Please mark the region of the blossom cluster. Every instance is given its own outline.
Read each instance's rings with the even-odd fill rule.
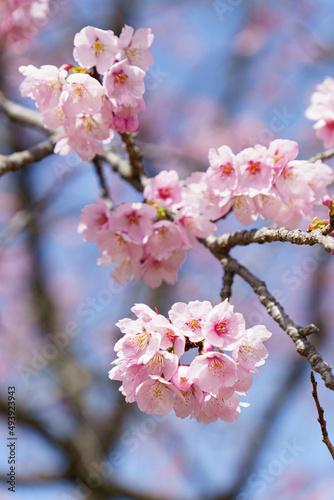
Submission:
[[[311,103],[305,113],[306,117],[312,120],[316,121],[314,127],[316,130],[317,137],[322,140],[325,148],[330,148],[334,147],[334,79],[330,77],[326,77],[324,81],[317,86],[316,90],[311,97]]]
[[[197,238],[205,238],[214,231],[215,225],[203,216],[194,212],[190,215],[187,207],[181,207],[176,211],[180,204],[181,196],[181,189],[176,171],[162,172],[163,182],[159,189],[159,175],[154,179],[144,192],[148,196],[154,194],[154,189],[159,190],[165,205],[159,205],[156,201],[152,203],[125,203],[117,206],[112,213],[104,199],[99,198],[96,205],[89,205],[84,208],[80,217],[78,232],[83,235],[84,241],[96,241],[98,249],[103,253],[98,263],[104,265],[116,264],[110,275],[117,282],[123,284],[132,277],[139,279],[143,277],[146,283],[153,288],[159,287],[163,281],[173,285],[177,279],[177,272],[185,257],[185,251],[190,248],[195,248]]]
[[[149,180],[144,190],[145,203],[127,203],[119,205],[112,213],[105,201],[99,199],[96,205],[89,205],[83,209],[78,230],[83,236],[85,241],[95,241],[102,254],[98,264],[105,265],[117,264],[110,274],[113,279],[122,284],[132,277],[139,279],[143,277],[146,283],[153,288],[160,286],[163,280],[173,285],[177,278],[177,272],[185,257],[186,249],[196,249],[196,238],[206,238],[214,232],[216,227],[212,221],[225,215],[232,209],[240,222],[246,225],[257,219],[258,215],[282,226],[293,228],[297,227],[302,218],[313,217],[313,204],[321,203],[326,187],[334,178],[331,168],[319,161],[314,163],[295,160],[298,153],[298,144],[288,140],[271,141],[268,149],[262,146],[245,149],[235,156],[228,146],[223,146],[216,151],[212,148],[209,153],[210,166],[206,172],[195,172],[182,184],[175,170],[163,171]]]
[[[296,160],[298,153],[298,143],[288,140],[278,139],[271,142],[268,148],[257,144],[254,148],[249,147],[234,155],[229,146],[221,146],[218,150],[210,149],[209,154],[210,168],[204,173],[195,172],[186,181],[188,192],[186,199],[187,204],[193,206],[214,220],[226,215],[232,208],[237,219],[244,225],[248,225],[255,221],[259,215],[264,219],[271,219],[274,225],[290,228],[296,228],[304,218],[313,218],[313,206],[322,203],[322,197],[326,192],[326,188],[334,179],[332,169],[319,160],[313,163],[301,160]]]
[[[4,0],[0,2],[0,38],[6,47],[11,47],[25,39],[30,38],[34,35],[45,20],[49,12],[49,0]]]
[[[31,65],[18,68],[25,78],[20,87],[21,94],[35,99],[37,108],[41,111],[41,118],[45,126],[52,130],[63,127],[63,132],[57,140],[55,151],[64,156],[74,150],[83,160],[91,160],[97,154],[104,154],[103,144],[107,143],[113,138],[114,132],[134,132],[138,127],[138,112],[145,109],[143,95],[145,90],[144,79],[149,66],[153,64],[153,56],[148,49],[152,43],[154,36],[149,29],[141,28],[134,32],[133,28],[125,25],[119,37],[110,30],[105,31],[88,25],[75,35],[73,56],[78,66],[66,64],[59,68],[50,64],[37,68]]]
[[[239,396],[248,396],[247,392],[252,385],[252,373],[259,373],[257,367],[263,364],[268,354],[262,342],[272,335],[262,324],[246,329],[244,317],[239,313],[234,312],[234,307],[226,300],[213,307],[209,301],[192,301],[187,304],[180,302],[174,304],[170,310],[167,318],[143,304],[137,304],[131,309],[138,319],[123,318],[117,324],[124,336],[114,345],[118,356],[109,374],[110,379],[122,382],[121,391],[128,403],[136,402],[140,410],[150,414],[166,415],[174,408],[175,415],[183,419],[188,416],[206,424],[222,419],[227,422],[232,422],[240,416],[240,407],[249,405],[239,401]],[[181,363],[180,359],[187,349],[197,347],[199,351],[189,365]],[[231,351],[230,355],[224,351]]]

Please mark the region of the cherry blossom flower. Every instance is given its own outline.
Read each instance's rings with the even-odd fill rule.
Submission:
[[[125,106],[136,107],[138,100],[140,100],[144,94],[145,88],[143,80],[145,76],[145,71],[136,66],[132,66],[128,64],[127,59],[117,62],[110,67],[103,80],[103,85],[106,90],[108,96],[116,101],[117,106]]]
[[[189,416],[192,418],[196,415],[200,413],[201,404],[204,398],[203,391],[201,391],[198,386],[192,385],[186,390],[181,390],[182,398],[177,394],[175,395],[174,404],[174,411],[176,416],[183,419]]]
[[[266,194],[270,189],[272,185],[275,161],[268,153],[266,148],[257,144],[254,148],[247,148],[236,155],[235,161],[238,177],[238,183],[235,194],[253,197],[261,193]]]
[[[144,382],[137,388],[136,395],[137,404],[140,410],[149,414],[166,415],[173,409],[174,403],[174,397],[173,393],[177,393],[181,398],[183,397],[179,390],[170,382],[167,381],[163,378],[152,374],[149,381]]]
[[[274,168],[275,174],[279,174],[289,161],[294,160],[298,155],[298,144],[297,142],[284,139],[278,139],[270,142],[268,150],[268,155],[272,157],[275,163]]]
[[[206,174],[207,183],[214,189],[218,191],[221,196],[225,196],[233,192],[237,184],[237,175],[235,165],[235,156],[228,146],[221,146],[217,151],[213,149],[209,149],[209,158],[210,166]]]
[[[255,373],[259,373],[256,367],[264,364],[265,360],[268,355],[268,353],[262,342],[263,341],[271,337],[271,333],[262,324],[247,330],[242,337],[240,343],[234,350],[232,354],[232,358],[245,368]]]
[[[149,180],[144,190],[144,195],[145,199],[156,202],[166,208],[171,210],[179,205],[182,201],[182,188],[180,184],[178,173],[174,170],[167,171],[163,170],[157,175]]]
[[[221,395],[217,397],[210,394],[206,395],[203,402],[201,406],[201,412],[195,416],[198,422],[211,423],[215,421],[219,418],[226,422],[232,422],[240,417],[240,413],[239,400],[238,396],[234,393],[226,393],[225,395]]]
[[[154,224],[152,233],[149,237],[145,247],[145,252],[149,255],[158,260],[167,259],[172,253],[175,250],[183,247],[183,235],[181,229],[173,222],[166,220],[160,220]]]
[[[97,201],[97,205],[94,204],[84,207],[80,216],[80,222],[77,230],[79,234],[83,234],[84,241],[96,241],[99,235],[107,231],[110,227],[110,222],[111,212],[106,202],[102,198],[98,197]]]
[[[196,383],[202,391],[218,395],[226,388],[233,386],[236,381],[237,366],[230,356],[219,352],[213,351],[197,356],[191,363],[188,372],[188,379],[190,383]]]
[[[212,304],[208,301],[201,302],[197,300],[196,301],[192,301],[187,304],[185,303],[179,302],[173,305],[169,312],[169,317],[173,324],[179,327],[192,342],[202,341],[205,335],[202,330],[208,316],[212,309]]]
[[[61,97],[61,102],[64,112],[68,116],[74,116],[82,114],[93,114],[97,113],[101,110],[103,103],[103,97],[105,93],[105,90],[99,82],[94,78],[87,74],[79,73],[69,74],[66,80],[66,84],[63,89]]]
[[[177,278],[177,272],[180,266],[185,258],[185,250],[174,250],[168,259],[164,259],[158,260],[152,257],[148,257],[145,262],[142,268],[142,275],[146,284],[152,288],[156,288],[160,286],[163,280],[172,285],[176,282]]]
[[[245,322],[243,316],[239,313],[233,313],[234,306],[229,303],[227,298],[224,301],[214,307],[209,313],[203,328],[203,333],[207,341],[208,341],[213,345],[222,348],[232,350],[237,345],[240,338],[244,335],[245,329]]]
[[[157,215],[156,209],[150,205],[139,203],[125,203],[118,206],[112,215],[112,224],[114,228],[122,232],[123,238],[131,242],[139,244],[146,243],[146,242],[153,231],[152,219]]]
[[[154,37],[150,28],[141,28],[134,32],[132,27],[125,25],[119,37],[118,46],[120,52],[117,58],[122,59],[127,58],[131,65],[135,65],[142,69],[146,72],[150,66],[154,64],[154,59],[152,53],[147,50],[152,44]]]
[[[82,67],[89,68],[96,66],[97,71],[101,74],[105,74],[115,61],[115,57],[118,50],[118,39],[111,30],[102,30],[91,26],[87,26],[74,36],[74,44],[73,57]]]
[[[134,321],[132,320],[121,320],[115,325],[127,334],[115,344],[115,351],[118,352],[119,357],[126,358],[136,362],[145,364],[150,361],[153,356],[158,352],[161,342],[161,336],[156,332],[150,328],[150,324],[143,322],[140,318]]]
[[[20,66],[19,70],[25,77],[19,88],[20,92],[23,97],[30,97],[36,101],[36,105],[40,111],[43,111],[55,108],[58,106],[60,98],[65,82],[66,71],[58,68],[52,65],[45,65],[40,68],[37,68],[32,65]]]

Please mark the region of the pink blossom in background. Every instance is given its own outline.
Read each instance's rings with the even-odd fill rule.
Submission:
[[[322,140],[325,148],[330,148],[334,146],[334,80],[330,77],[326,77],[323,83],[319,84],[311,97],[311,105],[306,109],[305,116],[310,119],[316,121],[314,127],[317,137]]]
[[[25,43],[35,35],[44,24],[49,12],[49,0],[3,0],[0,4],[0,38],[2,40],[5,47],[10,50],[17,45],[23,48]]]

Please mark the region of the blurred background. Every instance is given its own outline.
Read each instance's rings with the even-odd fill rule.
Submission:
[[[119,318],[130,317],[133,303],[144,302],[166,314],[175,301],[206,300],[218,304],[222,277],[220,265],[204,247],[188,253],[176,284],[153,291],[140,281],[121,286],[110,281],[107,268],[95,265],[99,254],[94,243],[84,243],[76,232],[81,208],[96,201],[100,189],[93,166],[72,154],[66,157],[54,155],[17,173],[0,178],[0,419],[1,445],[0,449],[1,499],[13,498],[7,484],[7,386],[16,386],[18,480],[16,498],[23,500],[128,500],[253,500],[334,500],[332,458],[322,441],[309,379],[310,365],[295,352],[295,346],[269,317],[249,286],[236,278],[232,302],[245,316],[248,327],[264,323],[274,336],[266,344],[270,355],[253,380],[248,408],[243,408],[240,419],[231,425],[221,421],[208,425],[176,418],[173,414],[162,417],[141,413],[135,404],[125,404],[118,390],[120,383],[108,380],[109,365],[115,358],[113,347],[121,332],[114,326]],[[8,98],[33,108],[35,103],[20,96],[18,88],[22,79],[18,66],[72,63],[73,36],[87,24],[119,33],[123,25],[152,28],[155,38],[151,49],[156,60],[146,76],[146,111],[141,113],[137,142],[143,151],[149,177],[164,169],[178,169],[181,178],[208,167],[208,148],[229,145],[235,153],[257,143],[265,145],[277,138],[293,139],[301,145],[298,159],[306,159],[323,149],[304,113],[316,85],[333,74],[334,48],[334,14],[332,1],[165,0],[51,0],[49,15],[34,34],[1,47],[1,87]],[[263,280],[297,324],[315,323],[322,329],[316,346],[331,365],[334,355],[332,304],[334,299],[334,259],[319,248],[273,243],[234,249],[231,254]],[[0,115],[1,154],[28,148],[44,138],[43,134],[11,123]],[[114,202],[143,200],[140,194],[105,167],[105,172]],[[334,397],[317,375],[319,397],[327,418],[329,435],[334,439]],[[242,228],[232,215],[219,223],[218,234]],[[265,225],[259,220],[254,227]]]

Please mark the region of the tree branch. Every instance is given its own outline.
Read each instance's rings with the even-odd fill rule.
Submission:
[[[234,278],[234,272],[229,272],[231,271],[224,270],[223,285],[223,287],[221,291],[221,298],[223,302],[227,297],[228,299],[231,297],[232,293],[232,286]]]
[[[49,131],[44,125],[41,120],[41,116],[39,111],[32,110],[24,106],[18,104],[6,98],[4,94],[0,91],[0,112],[7,116],[11,121],[21,125],[37,128],[50,135],[52,134],[52,131]]]
[[[109,209],[112,209],[113,205],[106,181],[103,174],[102,163],[101,158],[100,158],[96,156],[93,160],[93,162],[98,179],[99,180],[101,196],[109,206]]]
[[[133,175],[139,178],[144,172],[143,155],[140,150],[138,146],[136,145],[134,135],[126,132],[121,134],[120,133],[125,149],[128,153],[129,157],[129,161],[132,167]]]
[[[106,148],[105,156],[100,158],[104,159],[113,169],[116,172],[125,180],[134,186],[137,191],[143,192],[145,186],[148,180],[147,176],[143,173],[138,176],[134,174],[132,166],[129,161],[122,158],[114,152],[112,148]]]
[[[332,148],[325,151],[319,153],[313,156],[306,161],[313,163],[312,162],[319,160],[325,160],[330,158],[334,156],[334,148]]]
[[[324,442],[328,449],[334,461],[334,447],[331,442],[329,438],[326,425],[326,421],[324,418],[324,411],[320,404],[318,397],[317,390],[317,383],[314,376],[313,372],[311,369],[310,378],[313,387],[312,394],[313,397],[315,401],[319,417],[318,419],[317,419],[321,427],[322,435],[322,441]]]
[[[265,283],[256,277],[246,268],[240,264],[233,258],[226,254],[221,259],[221,263],[226,271],[235,273],[242,277],[253,289],[258,296],[260,301],[266,308],[268,313],[280,326],[289,336],[295,344],[299,354],[306,357],[314,371],[318,372],[321,376],[326,386],[334,391],[334,376],[332,372],[331,366],[324,361],[311,342],[307,340],[306,336],[314,333],[318,333],[318,328],[312,324],[304,328],[295,324],[285,312],[283,308],[267,289]]]
[[[334,252],[334,241],[326,237],[333,229],[331,223],[322,230],[317,229],[310,232],[304,232],[298,229],[294,230],[283,228],[276,229],[266,228],[239,231],[224,234],[218,238],[210,237],[205,240],[201,240],[210,250],[218,258],[236,245],[245,246],[254,243],[262,244],[268,242],[278,241],[285,242],[289,242],[298,245],[307,245],[312,246],[316,244],[321,244],[328,253]]]
[[[16,152],[7,156],[3,155],[0,155],[0,176],[11,171],[14,172],[19,170],[23,168],[32,163],[37,162],[48,156],[52,154],[54,149],[54,143],[50,140],[46,140],[42,142],[23,151]]]

